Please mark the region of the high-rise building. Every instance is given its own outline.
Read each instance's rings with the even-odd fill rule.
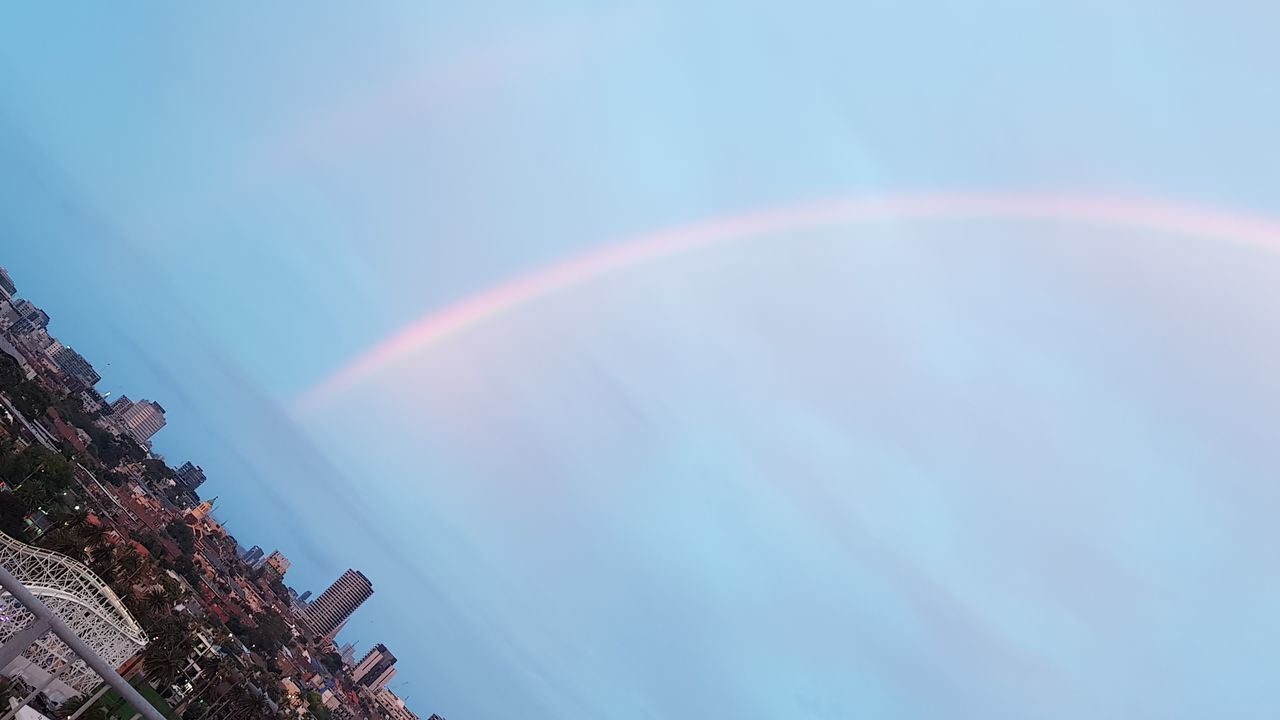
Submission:
[[[332,637],[362,603],[374,593],[371,583],[361,572],[349,569],[317,598],[308,604],[302,615],[303,622],[317,635],[323,637]]]
[[[379,690],[384,689],[395,676],[399,670],[394,666],[388,666],[380,673],[378,673],[375,679],[374,673],[370,673],[365,680],[368,687],[372,690]]]
[[[15,340],[32,354],[41,353],[52,362],[54,357],[64,346],[47,332],[46,328],[36,328],[27,333],[13,335]]]
[[[254,545],[246,551],[242,557],[246,564],[253,565],[263,559],[264,555],[264,551],[260,546]]]
[[[365,697],[370,697],[376,705],[380,716],[389,720],[420,720],[418,716],[408,709],[404,701],[388,689],[382,688],[372,693],[367,693]]]
[[[47,313],[36,306],[29,300],[23,299],[11,305],[17,314],[17,320],[10,329],[14,334],[19,335],[33,332],[37,330],[47,328],[50,319]]]
[[[164,408],[154,401],[142,400],[135,403],[123,395],[111,404],[112,413],[111,420],[119,429],[139,443],[144,445],[166,424]]]
[[[312,591],[308,590],[300,594],[297,599],[297,603],[304,605],[308,602],[312,594]]]
[[[5,268],[0,267],[0,299],[8,299],[17,294],[16,286],[11,277]]]
[[[370,669],[386,655],[390,653],[385,646],[379,643],[369,650],[353,668],[351,676],[353,681],[358,682],[363,679]]]
[[[355,663],[354,657],[355,647],[354,643],[346,643],[337,649],[337,653],[344,663],[348,666],[353,666]]]
[[[361,660],[356,666],[352,673],[352,680],[357,685],[375,690],[385,687],[395,673],[396,658],[383,644],[379,643],[374,646]]]
[[[207,479],[201,467],[188,461],[175,470],[177,475],[187,489],[194,491]]]
[[[282,579],[291,565],[290,561],[278,550],[274,550],[267,558],[265,562],[266,565],[276,571],[276,572]]]
[[[96,414],[100,412],[106,407],[105,398],[93,388],[86,388],[79,393],[78,397],[85,412]]]
[[[79,380],[86,387],[92,387],[101,380],[100,376],[89,362],[81,355],[70,347],[62,347],[51,355],[52,360],[64,373]]]

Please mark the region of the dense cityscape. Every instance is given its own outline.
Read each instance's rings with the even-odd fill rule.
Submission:
[[[95,387],[103,378],[86,358],[49,332],[50,316],[20,294],[13,278],[0,267],[0,532],[0,563],[16,567],[30,557],[42,557],[90,587],[112,620],[97,647],[165,717],[216,720],[223,718],[312,718],[319,720],[415,720],[419,718],[387,685],[397,673],[394,651],[379,642],[359,656],[353,644],[336,645],[336,636],[375,590],[363,572],[350,568],[318,595],[297,590],[285,581],[292,562],[282,553],[240,543],[214,515],[217,498],[202,499],[198,491],[206,479],[203,469],[190,459],[174,467],[152,448],[152,439],[166,424],[164,406],[155,400],[103,395]],[[135,712],[88,671],[68,672],[56,646],[39,643],[0,669],[3,698],[32,696],[47,716],[131,720]],[[6,606],[0,642],[18,634],[21,623],[9,621],[16,609]]]

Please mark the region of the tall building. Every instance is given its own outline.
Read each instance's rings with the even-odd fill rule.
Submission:
[[[278,550],[274,550],[267,558],[265,562],[266,565],[276,571],[276,572],[282,579],[291,565],[291,562]]]
[[[370,673],[365,679],[365,683],[370,689],[375,691],[385,689],[389,682],[394,678],[397,673],[397,668],[394,666],[388,666],[380,673],[375,678],[374,673]]]
[[[135,403],[123,395],[111,404],[112,413],[111,420],[119,429],[139,443],[144,445],[166,424],[164,408],[156,402],[145,400]]]
[[[374,593],[371,583],[361,572],[349,569],[317,598],[309,603],[302,614],[302,621],[317,635],[323,637],[332,637],[362,603]]]
[[[372,699],[377,706],[378,714],[389,720],[420,720],[418,716],[408,709],[404,701],[388,689],[382,688],[365,696]]]
[[[16,286],[11,277],[5,268],[0,267],[0,299],[8,299],[17,294]]]
[[[207,479],[201,467],[188,461],[176,469],[177,476],[188,489],[194,491]]]
[[[92,387],[101,380],[100,376],[89,362],[81,355],[70,347],[61,347],[51,355],[52,360],[64,373],[79,380],[86,387]]]
[[[45,328],[35,328],[29,332],[13,335],[16,341],[33,354],[38,353],[42,354],[52,362],[54,357],[64,346],[57,340],[51,336]]]
[[[78,397],[85,412],[92,413],[99,413],[106,407],[105,398],[93,388],[86,388],[79,393]]]
[[[20,335],[47,328],[50,319],[48,314],[28,300],[24,299],[12,304],[18,316],[10,331],[17,335]]]
[[[356,666],[352,673],[352,680],[356,685],[376,690],[386,686],[395,673],[396,658],[383,644],[379,643],[374,646],[361,660]]]
[[[246,551],[242,557],[245,563],[250,565],[254,565],[263,559],[264,555],[264,551],[260,546],[254,545],[247,551]]]
[[[213,499],[203,501],[196,507],[188,512],[197,520],[202,520],[209,516],[218,498],[216,495]]]
[[[354,643],[347,643],[338,648],[336,652],[347,666],[351,666],[355,665],[354,655],[355,651],[355,647]]]

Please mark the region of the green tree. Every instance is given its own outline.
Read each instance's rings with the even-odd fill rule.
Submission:
[[[188,581],[193,587],[198,586],[200,574],[193,562],[191,557],[187,555],[183,555],[176,560],[174,564],[174,570]]]
[[[86,549],[87,542],[84,536],[74,527],[55,527],[40,538],[39,544],[46,549],[55,552],[60,553],[78,561],[84,561],[86,557]]]
[[[109,583],[115,578],[115,553],[112,547],[104,543],[91,548],[87,561],[87,564],[94,573]]]
[[[180,715],[184,714],[188,707],[192,705],[203,706],[207,705],[207,695],[231,678],[234,673],[230,663],[220,658],[213,659],[200,661],[202,667],[193,690],[173,709]]]
[[[29,419],[33,421],[45,412],[52,403],[52,398],[46,390],[34,382],[24,380],[5,390],[19,411]]]
[[[87,699],[84,695],[79,695],[68,700],[60,706],[53,716],[57,720],[62,720],[69,717],[74,711],[84,704]],[[89,715],[89,711],[78,717],[85,717]]]
[[[0,388],[8,390],[16,387],[20,384],[26,381],[18,362],[12,357],[7,354],[0,354]]]
[[[190,628],[179,622],[158,622],[149,632],[151,637],[142,654],[144,674],[148,679],[162,687],[166,687],[174,683],[185,667],[195,648],[195,644]]]
[[[132,533],[134,539],[146,548],[151,555],[156,558],[161,558],[165,553],[158,537],[150,533]]]
[[[146,458],[142,461],[143,467],[143,479],[150,483],[157,483],[166,479],[172,479],[176,477],[175,471],[166,465],[163,461],[151,458]]]
[[[14,493],[26,503],[30,506],[37,507],[42,506],[50,500],[51,496],[47,488],[41,483],[35,480],[31,480],[24,483],[15,489]]]
[[[194,534],[190,527],[184,522],[176,520],[166,525],[165,530],[186,556],[193,554],[195,547],[195,539]]]
[[[150,613],[163,613],[171,610],[174,604],[174,600],[168,591],[162,587],[153,587],[145,592],[142,598],[142,604]]]
[[[238,633],[245,644],[252,648],[269,656],[275,655],[284,645],[292,639],[292,632],[288,625],[279,613],[271,609],[267,609],[255,617],[256,627],[246,629],[242,634]]]
[[[123,548],[115,553],[111,567],[111,573],[120,583],[131,584],[146,570],[146,565],[142,557],[132,549]]]
[[[71,464],[60,454],[38,445],[32,445],[25,449],[12,462],[7,469],[9,483],[20,496],[31,505],[37,505],[53,497],[59,496],[70,488],[73,480],[73,470]]]
[[[10,466],[17,454],[14,443],[9,437],[0,437],[0,477],[8,477]]]
[[[344,665],[341,656],[334,652],[329,652],[321,655],[318,658],[322,665],[332,674],[336,675],[341,673]]]
[[[108,466],[115,466],[124,460],[124,453],[112,433],[92,424],[89,428],[84,428],[89,435],[93,446],[94,453],[101,462]]]
[[[323,704],[322,694],[314,691],[308,694],[308,711],[318,720],[329,720],[331,717],[331,712]]]
[[[283,601],[287,602],[290,596],[287,588],[279,577],[273,577],[269,584],[276,596]]]
[[[14,538],[23,539],[27,528],[26,519],[30,512],[30,507],[14,493],[0,493],[0,531]]]

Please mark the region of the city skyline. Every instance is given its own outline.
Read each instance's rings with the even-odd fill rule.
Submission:
[[[48,333],[47,328],[51,318],[28,298],[17,298],[16,286],[5,268],[0,267],[0,284],[5,293],[3,311],[13,311],[16,322],[11,326],[18,337],[30,336],[38,328],[48,346],[44,351],[62,373],[91,392],[101,379],[88,361]],[[350,569],[318,597],[314,609],[315,621],[321,623],[320,634],[327,636],[334,634],[344,626],[360,605],[372,595],[372,586],[362,573]],[[105,421],[150,450],[151,438],[165,426],[164,409],[158,402],[147,400],[135,402],[123,394],[110,403],[111,415]],[[266,555],[259,545],[254,545],[242,554],[246,562],[255,567],[268,567],[282,580],[293,563],[278,549]],[[176,481],[182,482],[187,490],[194,492],[207,479],[202,468],[188,460],[173,470]],[[212,513],[216,497],[200,504],[192,513],[202,519]],[[11,356],[19,362],[27,362],[27,358],[15,349]],[[389,677],[379,679],[378,687],[384,687]],[[307,591],[302,594],[303,602],[311,593]]]
[[[54,337],[94,367],[103,396],[153,399],[165,410],[154,451],[202,470],[201,490],[234,537],[289,558],[288,585],[320,591],[356,567],[378,587],[338,634],[338,642],[387,643],[397,658],[392,690],[452,720],[686,717],[937,717],[1251,716],[1280,702],[1266,672],[1279,588],[1259,572],[1275,546],[1276,386],[1280,164],[1274,141],[1275,11],[1260,3],[904,3],[748,2],[331,6],[19,8],[0,11],[0,255],[26,305],[18,319],[54,355]]]
[[[295,617],[327,646],[372,593],[372,585],[362,573],[349,569],[308,607],[309,590],[300,594],[282,583],[292,563],[278,548],[266,556],[257,544],[244,551],[211,514],[218,497],[200,501],[195,491],[207,479],[202,468],[189,461],[173,469],[151,450],[151,438],[166,425],[163,406],[152,400],[133,401],[123,394],[109,405],[93,386],[102,379],[89,362],[48,332],[49,315],[27,298],[16,298],[16,286],[5,268],[0,268],[5,294],[0,299],[0,331],[5,339],[3,360],[19,371],[19,378],[5,372],[5,427],[0,429],[0,454],[6,462],[41,451],[72,455],[81,484],[73,498],[70,486],[59,494],[58,504],[82,517],[83,527],[96,527],[91,540],[65,522],[58,531],[71,533],[64,550],[80,554],[91,541],[100,558],[117,556],[109,543],[129,541],[147,552],[150,563],[167,561],[182,572],[190,604],[200,608],[196,615],[211,611],[220,623],[239,623],[228,638],[251,631],[243,608],[224,588],[215,591],[195,567],[192,553],[198,549],[204,565],[239,587],[236,596],[256,613],[266,608],[277,612],[279,627],[293,625],[284,617]],[[355,670],[352,684],[394,716],[412,720],[416,717],[387,686],[397,673],[396,658],[378,643]],[[6,503],[4,538],[20,557],[40,557],[41,550],[22,544],[21,540],[58,538],[49,528],[54,509],[51,497],[42,507],[23,509],[25,494]],[[135,636],[142,630],[118,599],[111,599],[121,611],[119,625],[136,633],[122,644],[103,646],[116,664],[149,643]],[[75,685],[47,683],[46,696],[64,704],[98,679],[89,672]],[[103,580],[68,554],[53,553],[105,597],[116,598]],[[84,467],[85,461],[109,476],[110,485],[127,485],[134,494],[130,510]],[[231,567],[218,555],[231,546],[254,573],[252,580],[227,574]],[[204,645],[191,644],[187,663],[215,649],[194,627],[189,629]],[[250,644],[267,643],[271,624],[259,618]],[[54,459],[45,459],[17,483],[27,489]],[[111,453],[124,437],[132,438],[135,454],[129,459],[127,449],[113,459]],[[158,584],[153,587],[166,600],[181,587]],[[327,696],[324,704],[337,709],[352,697]],[[290,630],[275,641],[282,644],[307,637]],[[42,411],[53,421],[58,438],[43,426]],[[105,495],[96,497],[83,483],[87,478]],[[330,682],[339,682],[344,669],[334,666]],[[340,649],[344,660],[355,651],[350,642]],[[150,533],[162,525],[168,542]],[[99,564],[97,573],[112,573],[112,565]],[[14,493],[12,475],[2,487]],[[116,510],[123,510],[128,519],[122,525]],[[132,599],[128,586],[115,588]],[[149,562],[138,557],[140,570]],[[170,522],[160,521],[167,511]]]

